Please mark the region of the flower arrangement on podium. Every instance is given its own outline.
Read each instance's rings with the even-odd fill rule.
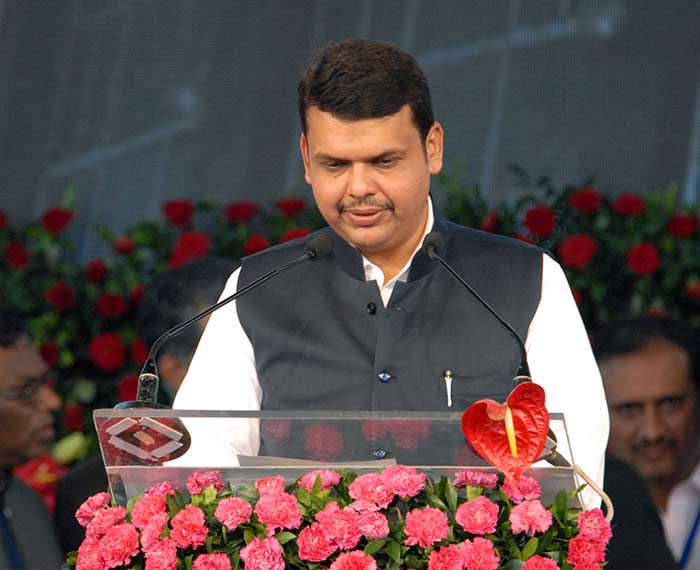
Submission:
[[[105,492],[89,498],[75,514],[87,535],[77,552],[69,554],[68,567],[80,570],[239,570],[329,569],[334,570],[497,570],[598,570],[605,561],[605,548],[611,537],[610,523],[599,508],[585,511],[570,505],[578,490],[559,492],[551,505],[544,506],[539,482],[524,473],[539,457],[550,426],[542,388],[529,382],[518,385],[503,404],[485,399],[471,406],[462,416],[462,429],[472,446],[499,470],[457,470],[451,478],[445,475],[436,480],[410,466],[396,465],[369,472],[324,469],[312,470],[290,483],[277,474],[235,487],[223,481],[218,471],[194,472],[186,481],[188,500],[170,483],[158,483],[124,506],[110,505],[110,496]]]

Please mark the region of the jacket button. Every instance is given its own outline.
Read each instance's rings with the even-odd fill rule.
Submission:
[[[375,449],[373,452],[373,456],[377,459],[383,459],[386,457],[387,453],[385,450],[381,449]]]
[[[376,313],[377,309],[376,305],[373,303],[371,302],[366,305],[367,314],[368,313],[369,315],[373,315]]]
[[[378,374],[378,378],[381,382],[386,383],[387,383],[392,379],[392,375],[385,371]]]

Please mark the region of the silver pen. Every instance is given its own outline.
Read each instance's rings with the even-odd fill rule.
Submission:
[[[445,383],[446,390],[447,396],[447,406],[452,407],[451,389],[452,385],[452,380],[453,378],[451,369],[446,369],[443,375]]]

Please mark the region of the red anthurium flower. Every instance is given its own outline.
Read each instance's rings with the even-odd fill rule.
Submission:
[[[555,216],[552,208],[544,204],[533,205],[526,213],[524,223],[532,235],[541,238],[545,238],[550,235],[554,227],[555,221]]]
[[[507,476],[516,480],[539,458],[545,444],[549,426],[549,414],[545,406],[545,392],[540,386],[531,382],[524,382],[513,389],[504,404],[488,399],[480,400],[469,407],[462,416],[462,429],[467,440],[482,457]]]
[[[229,204],[224,211],[224,216],[229,223],[247,223],[261,211],[260,207],[257,203],[249,201],[242,201]]]
[[[620,193],[613,202],[612,207],[613,212],[617,213],[624,216],[632,217],[636,217],[642,214],[646,208],[643,200],[639,195],[628,193]]]
[[[86,264],[85,277],[88,282],[98,284],[103,283],[106,279],[108,271],[106,264],[102,260],[96,259],[92,259]]]
[[[629,250],[627,257],[627,264],[631,272],[640,276],[652,274],[657,271],[660,265],[660,257],[656,247],[651,243],[643,242],[636,245]]]
[[[106,318],[118,318],[124,315],[128,309],[128,305],[124,297],[118,294],[110,293],[104,293],[98,297],[96,305],[97,311],[100,316]]]
[[[191,200],[185,199],[179,199],[166,202],[163,206],[163,211],[166,218],[170,223],[178,227],[183,228],[189,226],[194,210],[194,206]]]
[[[135,248],[135,242],[131,238],[124,236],[115,239],[113,243],[115,249],[119,254],[127,255],[133,252]]]
[[[88,349],[90,358],[97,368],[106,372],[114,372],[123,366],[125,362],[125,350],[123,342],[120,336],[114,333],[103,333],[96,336],[90,341]]]
[[[694,215],[687,213],[681,213],[683,212],[675,214],[670,217],[667,226],[668,232],[672,235],[679,238],[686,238],[691,236],[695,231],[697,225],[697,221]]]
[[[603,196],[592,188],[588,187],[584,187],[574,191],[569,195],[568,202],[570,207],[581,212],[583,214],[592,214],[598,211],[603,202]]]
[[[482,221],[480,227],[481,230],[486,232],[495,233],[499,232],[500,228],[500,224],[496,210],[490,210],[486,215]]]
[[[47,210],[42,216],[42,224],[47,232],[53,235],[58,235],[70,224],[73,219],[73,210],[57,207]]]
[[[278,200],[275,205],[282,212],[284,216],[291,218],[294,217],[300,213],[305,209],[306,205],[305,201],[300,198],[289,197]]]
[[[263,250],[269,247],[270,243],[268,239],[264,236],[260,234],[253,234],[248,238],[244,244],[244,255],[248,256]]]
[[[190,262],[200,258],[207,254],[211,246],[212,240],[211,236],[201,232],[189,231],[181,234],[177,242],[174,244],[168,264],[172,268],[180,267]]]
[[[44,297],[47,302],[50,303],[55,311],[62,311],[71,307],[75,304],[76,296],[75,292],[65,281],[57,281],[44,293]]]
[[[39,350],[41,356],[44,361],[48,367],[53,367],[57,363],[60,356],[60,349],[58,345],[53,341],[47,340],[42,343]]]
[[[30,254],[26,247],[20,241],[14,241],[7,245],[4,252],[5,256],[5,260],[8,266],[14,269],[21,269],[27,266],[30,260]]]
[[[582,269],[586,267],[594,256],[597,249],[596,243],[592,236],[585,234],[577,234],[565,238],[560,244],[558,248],[559,257],[562,265],[576,269]]]

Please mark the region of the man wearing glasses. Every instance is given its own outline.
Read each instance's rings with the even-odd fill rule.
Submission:
[[[39,497],[28,487],[10,474],[14,466],[47,452],[53,440],[53,413],[61,404],[60,398],[51,386],[46,383],[47,367],[32,344],[21,320],[16,315],[0,310],[0,570],[59,569],[63,559],[49,515]]]

